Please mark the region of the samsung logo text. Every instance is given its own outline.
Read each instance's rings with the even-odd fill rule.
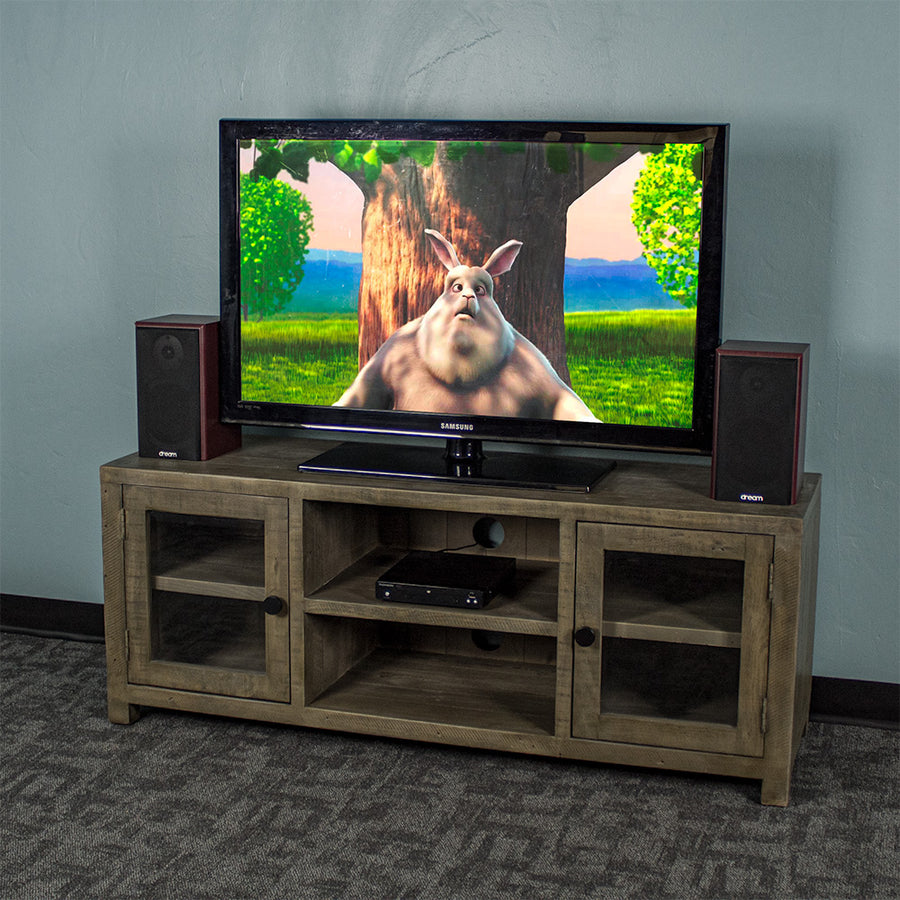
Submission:
[[[441,430],[470,431],[474,430],[473,424],[441,422]]]

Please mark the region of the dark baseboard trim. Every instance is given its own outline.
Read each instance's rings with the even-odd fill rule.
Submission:
[[[900,729],[900,684],[812,676],[810,719],[816,721]],[[96,642],[104,642],[103,605],[90,603],[2,594],[0,598],[0,631],[56,638]]]
[[[816,721],[852,724],[894,729],[900,729],[900,684],[876,682],[813,676],[810,709],[810,719]]]
[[[103,610],[103,604],[33,597],[0,593],[0,631],[91,642],[105,642]]]

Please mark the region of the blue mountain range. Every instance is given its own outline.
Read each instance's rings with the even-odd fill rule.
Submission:
[[[565,312],[581,311],[649,309],[678,309],[682,306],[667,294],[657,282],[655,272],[642,256],[630,261],[609,261],[602,259],[566,259],[564,277]]]
[[[565,308],[567,312],[580,311],[682,308],[668,296],[657,283],[654,270],[640,257],[634,260],[613,262],[601,259],[566,259],[564,280]],[[304,266],[304,277],[288,307],[290,311],[351,312],[356,311],[358,290],[362,271],[362,254],[328,250],[309,250]]]

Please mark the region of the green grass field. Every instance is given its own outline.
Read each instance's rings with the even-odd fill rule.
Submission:
[[[636,310],[622,311],[569,313],[565,318],[569,368],[573,388],[598,418],[609,423],[680,427],[690,427],[693,391],[693,350],[696,315],[694,310]]]
[[[599,418],[608,423],[690,427],[692,397],[695,314],[694,310],[639,310],[628,312],[580,312],[565,315],[568,356],[573,388]],[[355,314],[285,314],[260,322],[242,323],[243,395],[244,400],[329,405],[338,399],[357,373],[357,328]]]
[[[259,322],[243,322],[241,329],[242,367],[242,396],[244,400],[329,405],[336,401],[356,376],[358,369],[356,314],[340,315],[305,313],[301,314],[286,314]]]

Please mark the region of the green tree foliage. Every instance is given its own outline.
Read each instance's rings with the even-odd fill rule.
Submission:
[[[322,141],[298,140],[281,142],[269,140],[257,140],[254,145],[258,154],[252,175],[273,178],[283,169],[302,182],[308,181],[309,161],[332,162],[344,172],[362,172],[367,182],[372,185],[380,176],[383,165],[389,165],[406,156],[425,168],[430,166],[434,160],[437,145],[435,141],[400,140]],[[560,174],[569,174],[570,164],[565,145],[548,143],[546,147],[547,167]],[[447,146],[447,158],[455,162],[461,160],[471,153],[484,154],[486,144],[481,141],[450,141]],[[587,143],[579,147],[594,160],[600,162],[613,158],[621,144],[606,145]],[[505,154],[523,153],[526,145],[521,142],[503,142],[498,145]]]
[[[273,178],[242,175],[240,181],[241,304],[245,321],[254,316],[259,319],[284,308],[301,282],[308,244],[313,227],[313,218],[310,204],[303,194],[285,183]]]
[[[699,244],[702,186],[698,171],[702,156],[702,144],[667,144],[662,151],[649,155],[635,186],[632,204],[632,219],[644,249],[644,256],[656,273],[657,281],[670,296],[687,308],[695,308],[697,303],[698,262],[696,252]]]

